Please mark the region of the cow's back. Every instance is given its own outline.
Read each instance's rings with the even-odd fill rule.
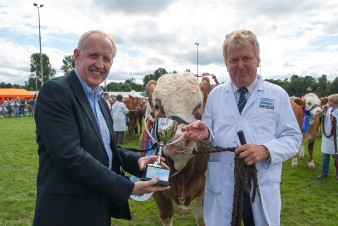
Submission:
[[[296,103],[293,101],[291,101],[291,105],[296,118],[299,125],[300,130],[302,126],[302,122],[304,117],[304,112],[302,106],[300,106]]]

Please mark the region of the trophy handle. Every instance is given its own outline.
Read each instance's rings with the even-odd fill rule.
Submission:
[[[148,129],[147,124],[148,124],[148,120],[152,120],[150,121],[154,122],[154,118],[150,115],[148,115],[145,119],[145,125],[146,125],[145,127],[146,131],[149,136],[153,141],[154,142],[158,144],[159,144],[159,141],[153,137],[151,133]],[[162,146],[167,145],[171,145],[176,143],[181,140],[184,136],[186,132],[184,132],[179,138],[172,142],[171,142],[164,144],[163,142]]]
[[[152,142],[158,143],[158,141],[153,137],[151,133],[148,129],[147,123],[148,125],[148,120],[152,120],[150,121],[154,122],[154,118],[150,115],[148,115],[145,119],[145,129],[150,138],[154,141]]]

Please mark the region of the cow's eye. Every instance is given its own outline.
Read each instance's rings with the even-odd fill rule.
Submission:
[[[155,107],[155,111],[156,109],[158,112],[159,108],[158,104],[155,104],[154,109]]]

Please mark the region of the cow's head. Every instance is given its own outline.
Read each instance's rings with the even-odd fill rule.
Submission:
[[[138,96],[129,95],[129,98],[123,101],[126,105],[126,107],[130,110],[140,110],[141,102],[141,98],[137,97]]]
[[[303,107],[305,111],[306,110],[309,111],[311,119],[310,123],[314,120],[320,117],[323,111],[321,107],[323,105],[322,101],[324,100],[319,99],[317,95],[313,93],[307,93],[302,99],[300,98],[295,98],[293,101],[298,105]]]
[[[171,118],[172,117],[181,119],[181,122],[191,123],[201,118],[203,110],[203,95],[199,87],[196,77],[190,73],[176,73],[174,74],[166,74],[159,78],[153,94],[154,114],[155,117]],[[176,169],[178,170],[182,169],[187,161],[191,156],[190,152],[185,152],[189,150],[184,147],[196,148],[197,144],[194,142],[189,142],[183,137],[183,133],[180,128],[182,124],[176,131],[172,139],[172,143],[181,138],[178,142],[164,147],[164,154],[174,160]]]

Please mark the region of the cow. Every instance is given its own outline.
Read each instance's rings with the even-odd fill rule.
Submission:
[[[306,142],[308,142],[308,167],[313,168],[315,167],[313,156],[313,149],[315,140],[318,134],[318,129],[321,122],[320,118],[323,111],[321,107],[324,103],[316,94],[312,93],[308,93],[302,98],[295,98],[291,101],[291,105],[299,125],[301,132],[302,130],[303,138],[301,148],[297,154],[292,160],[291,166],[295,168],[298,164],[297,157],[304,157],[304,147]]]
[[[171,175],[170,179],[171,185],[171,189],[161,192],[154,192],[153,197],[158,207],[158,213],[163,225],[166,226],[172,225],[174,214],[173,201],[178,206],[178,210],[182,213],[186,213],[192,201],[196,200],[195,218],[197,225],[204,225],[203,214],[203,200],[205,180],[205,174],[209,157],[209,153],[203,154],[193,155],[191,151],[194,147],[198,151],[206,151],[208,147],[192,141],[188,141],[184,138],[183,132],[178,128],[172,139],[174,141],[181,138],[177,143],[167,145],[163,147],[163,155],[171,171]],[[201,118],[204,108],[206,97],[210,91],[210,82],[207,78],[199,87],[196,77],[188,72],[183,73],[167,74],[160,77],[152,95],[153,107],[153,113],[155,118],[171,118],[179,119],[180,123],[191,123]],[[142,133],[140,139],[140,147],[144,147],[143,141],[146,135]]]
[[[137,97],[133,95],[129,95],[129,97],[128,99],[124,99],[123,101],[128,109],[129,110],[128,117],[129,124],[128,129],[129,127],[129,133],[132,139],[134,139],[135,133],[135,128],[137,128],[139,126],[141,132],[142,128],[142,124],[143,114],[141,109],[142,105],[142,102],[140,97]]]

